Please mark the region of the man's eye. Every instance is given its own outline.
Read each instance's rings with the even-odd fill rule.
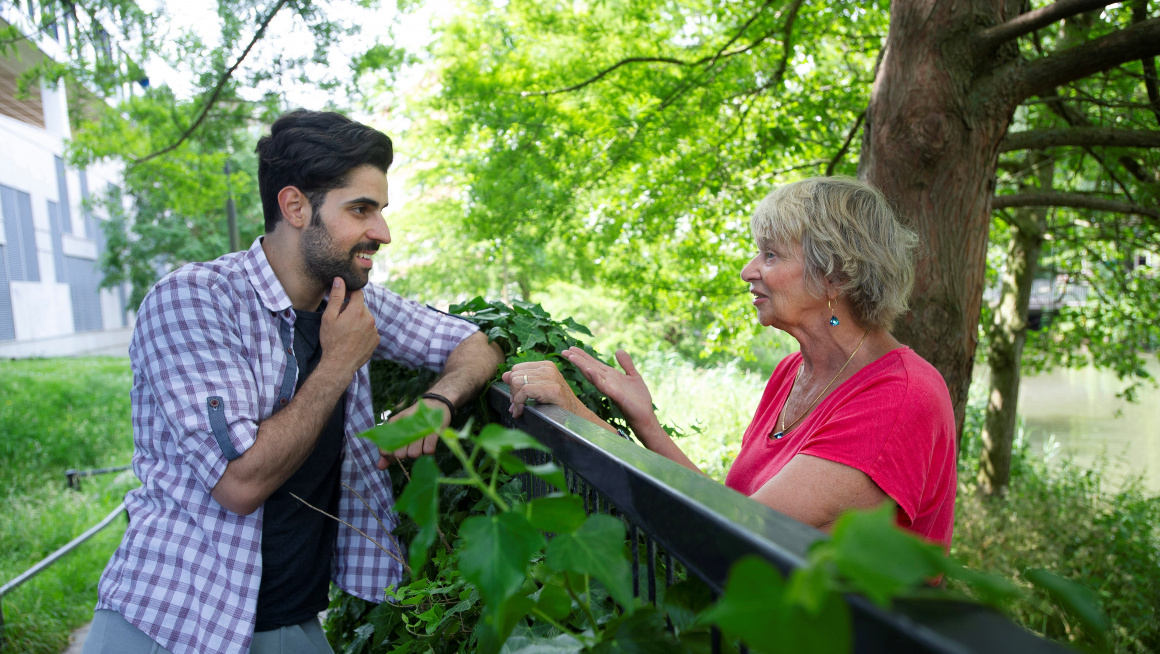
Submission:
[[[367,208],[364,206],[359,205],[361,206],[357,206],[353,207],[353,211],[361,215],[361,214],[365,214],[367,212]]]

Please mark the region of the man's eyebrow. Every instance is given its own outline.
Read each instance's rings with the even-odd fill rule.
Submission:
[[[369,205],[375,208],[379,208],[380,206],[376,199],[364,196],[344,202],[343,204],[346,206],[361,204]]]

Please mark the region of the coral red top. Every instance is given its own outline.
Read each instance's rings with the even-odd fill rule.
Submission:
[[[956,463],[956,434],[952,405],[946,384],[937,370],[907,347],[891,351],[857,372],[826,397],[805,420],[781,439],[771,439],[778,416],[788,396],[802,359],[801,352],[788,356],[777,366],[764,392],[754,418],[743,437],[741,452],[726,477],[726,485],[748,496],[755,493],[797,454],[807,454],[850,466],[867,474],[899,506],[897,524],[948,548],[952,537],[957,480]]]

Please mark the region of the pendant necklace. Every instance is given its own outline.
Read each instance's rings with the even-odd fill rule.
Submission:
[[[788,403],[789,396],[787,395],[786,403],[779,417],[779,421],[782,425],[780,429],[772,435],[772,439],[780,439],[784,437],[785,432],[797,425],[814,407],[835,382],[856,355],[868,334],[867,330],[850,356],[837,373],[820,393],[818,393],[805,411],[801,414],[787,426],[784,422],[785,412],[785,407]],[[794,381],[794,386],[791,386],[790,395],[803,368],[804,370],[804,361]]]

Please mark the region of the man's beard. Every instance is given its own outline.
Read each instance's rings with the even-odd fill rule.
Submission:
[[[349,252],[341,253],[336,251],[331,235],[321,219],[318,209],[313,212],[311,223],[303,233],[301,243],[305,271],[312,279],[327,289],[331,286],[335,277],[343,278],[347,294],[362,288],[369,282],[369,270],[358,267],[354,260],[356,252],[375,252],[378,248],[378,244],[371,241],[357,243]]]

